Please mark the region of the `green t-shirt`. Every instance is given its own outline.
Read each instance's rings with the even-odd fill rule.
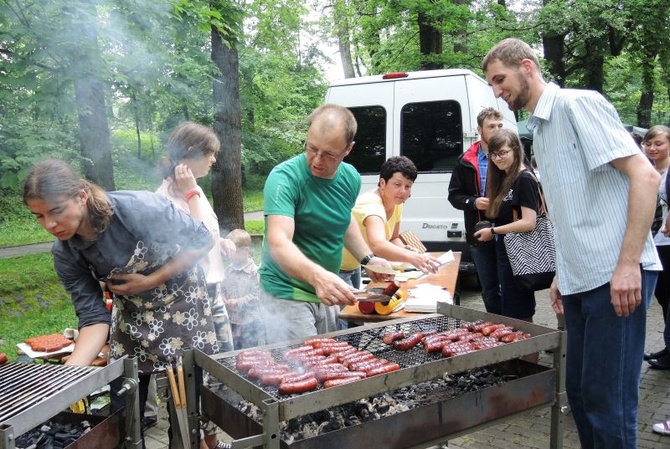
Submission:
[[[294,219],[295,226],[293,242],[307,258],[335,274],[339,272],[344,244],[344,236],[351,220],[351,212],[361,187],[361,178],[353,166],[343,162],[339,166],[334,179],[324,179],[313,176],[309,170],[305,155],[302,153],[274,167],[267,179],[264,188],[264,214],[289,216]],[[287,276],[270,256],[267,235],[264,241],[259,272],[263,289],[276,298],[291,299],[312,302],[319,302],[312,286]]]

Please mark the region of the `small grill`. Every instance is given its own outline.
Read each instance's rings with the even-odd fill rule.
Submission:
[[[118,414],[112,416],[107,420],[84,414],[59,419],[66,419],[71,423],[76,417],[96,424],[95,432],[85,434],[91,447],[112,448],[118,445],[124,433],[128,435],[129,447],[140,447],[139,427],[133,417],[139,415],[139,404],[136,392],[137,366],[134,360],[123,359],[111,363],[105,367],[99,368],[50,364],[22,363],[12,362],[0,366],[0,449],[14,449],[16,437],[57,416],[76,402],[120,377],[125,376],[126,408],[135,412],[126,413],[126,422],[122,422]],[[74,443],[67,447],[86,447],[78,443]]]
[[[381,435],[393,435],[384,448],[425,447],[468,432],[485,425],[491,425],[504,418],[537,407],[552,406],[551,448],[559,448],[562,444],[562,428],[561,407],[565,404],[564,381],[564,333],[527,322],[442,303],[437,313],[421,318],[408,318],[323,335],[332,337],[400,365],[400,370],[328,389],[319,388],[307,393],[287,396],[279,394],[276,387],[259,385],[236,370],[236,356],[240,351],[211,356],[196,351],[194,359],[195,365],[209,372],[227,387],[222,393],[204,386],[202,394],[202,412],[229,434],[244,441],[244,446],[261,446],[265,448],[331,448],[376,446],[373,440]],[[288,443],[280,439],[280,422],[442,377],[445,373],[454,374],[490,365],[499,365],[503,372],[515,373],[515,380],[481,391],[467,393],[455,398],[448,398],[374,421],[324,434],[314,438]],[[381,338],[386,332],[402,330],[406,333],[449,330],[480,320],[510,325],[531,335],[528,339],[445,359],[440,353],[426,353],[420,345],[406,352],[397,351],[382,342]],[[515,359],[547,349],[554,349],[554,367],[550,369]],[[262,410],[262,424],[240,413],[237,407],[241,401],[248,401]],[[279,360],[280,354],[291,348],[301,346],[302,341],[264,346]]]

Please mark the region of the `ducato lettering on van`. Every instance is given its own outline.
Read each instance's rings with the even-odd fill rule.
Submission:
[[[465,266],[474,270],[465,236],[463,212],[452,207],[447,198],[451,173],[460,155],[478,138],[476,116],[484,107],[494,107],[503,113],[505,127],[516,129],[515,117],[504,102],[497,100],[486,81],[471,71],[462,69],[448,69],[411,72],[387,80],[381,75],[345,79],[331,84],[326,93],[325,102],[338,104],[348,107],[357,119],[358,128],[353,149],[344,160],[356,167],[363,180],[362,193],[372,189],[378,184],[380,167],[388,157],[402,155],[410,158],[416,165],[419,173],[412,189],[412,197],[405,203],[401,224],[401,231],[413,231],[430,251],[462,251],[461,268]]]
[[[449,229],[453,227],[451,225],[443,224],[433,225],[435,224],[425,223],[424,221],[422,228],[423,229]]]

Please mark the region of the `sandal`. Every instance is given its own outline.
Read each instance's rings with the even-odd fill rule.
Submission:
[[[670,420],[668,420],[663,422],[654,424],[652,428],[654,432],[664,435],[670,435]]]
[[[231,449],[231,447],[232,447],[230,443],[224,442],[219,440],[216,445],[215,448],[216,449]]]

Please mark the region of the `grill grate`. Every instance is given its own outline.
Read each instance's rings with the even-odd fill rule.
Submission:
[[[399,364],[401,368],[405,368],[422,365],[428,362],[444,358],[440,352],[426,353],[421,344],[407,351],[397,351],[392,346],[385,344],[382,340],[383,335],[390,332],[403,331],[407,335],[419,332],[435,331],[440,332],[460,327],[468,324],[468,322],[445,316],[437,316],[409,322],[405,322],[369,329],[364,327],[362,331],[332,337],[340,341],[346,342],[357,349],[371,352],[376,356]],[[250,380],[260,389],[272,396],[277,396],[277,387],[262,385],[256,380],[250,379],[236,368],[236,356],[218,358],[218,362],[239,375]],[[299,343],[269,350],[278,363],[284,363],[282,354],[289,350],[303,345]],[[323,389],[320,385],[317,389]]]
[[[96,370],[96,368],[90,367],[72,366],[49,364],[40,364],[8,363],[0,367],[0,423],[1,423],[39,403],[47,400],[69,386],[77,382],[84,376]]]

